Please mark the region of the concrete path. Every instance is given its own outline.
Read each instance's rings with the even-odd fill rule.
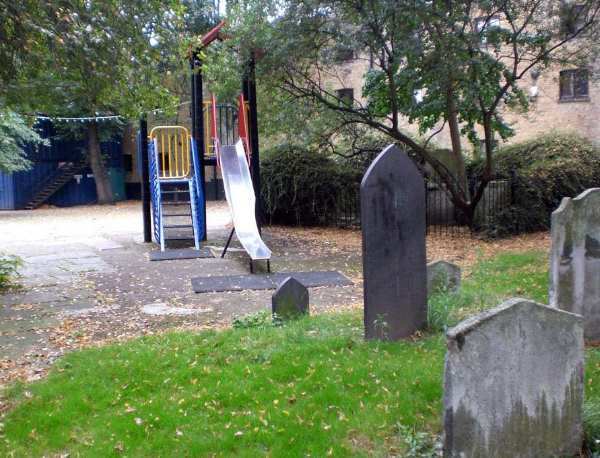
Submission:
[[[235,316],[270,308],[271,291],[196,294],[192,291],[190,279],[196,276],[248,273],[248,258],[236,242],[224,260],[218,257],[232,224],[225,202],[209,203],[207,210],[209,245],[215,250],[216,258],[150,262],[147,254],[157,246],[142,243],[141,211],[139,202],[129,202],[112,206],[91,206],[61,209],[54,208],[14,212],[0,212],[0,253],[18,255],[23,261],[21,284],[23,290],[0,295],[0,385],[16,378],[32,379],[41,376],[52,361],[70,349],[177,328],[203,329],[227,326]],[[275,271],[312,270],[338,270],[355,279],[359,277],[360,249],[338,250],[317,241],[308,242],[289,229],[265,228],[265,240],[274,253],[271,267]],[[362,292],[359,286],[311,289],[311,307],[316,312],[361,304]]]

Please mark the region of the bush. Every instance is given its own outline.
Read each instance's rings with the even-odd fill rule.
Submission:
[[[497,179],[508,179],[512,181],[512,204],[491,217],[481,229],[489,236],[501,237],[523,232],[546,230],[550,227],[550,215],[559,205],[563,197],[575,197],[586,189],[600,185],[600,149],[587,140],[576,135],[555,134],[539,137],[529,141],[513,145],[500,149],[494,159]],[[483,171],[483,162],[477,162],[470,165],[469,172],[472,181],[477,181]]]
[[[18,277],[18,269],[21,265],[21,262],[20,258],[13,256],[4,256],[0,255],[0,292],[14,286],[15,279]]]
[[[283,322],[276,314],[273,314],[269,311],[264,310],[233,318],[232,327],[235,329],[242,329],[261,328],[276,327],[281,326]]]
[[[290,145],[282,145],[266,152],[261,164],[261,187],[265,214],[271,223],[289,225],[301,225],[305,226],[326,225],[336,220],[335,215],[350,209],[355,212],[358,202],[358,191],[363,169],[360,164],[349,161],[337,161],[317,151]]]
[[[584,404],[583,411],[584,432],[585,438],[585,444],[587,451],[594,454],[593,456],[600,456],[600,402],[595,399],[590,400],[586,400]]]

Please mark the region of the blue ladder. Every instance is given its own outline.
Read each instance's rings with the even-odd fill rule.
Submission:
[[[154,239],[156,243],[160,244],[161,251],[165,251],[167,242],[178,240],[193,240],[195,249],[200,249],[200,241],[204,238],[205,228],[203,206],[205,205],[203,192],[200,181],[198,160],[196,152],[195,143],[185,128],[178,126],[161,126],[152,129],[148,146]],[[193,234],[183,234],[179,231],[191,229]]]

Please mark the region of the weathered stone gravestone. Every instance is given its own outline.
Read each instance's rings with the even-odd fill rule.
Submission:
[[[288,277],[282,282],[272,296],[272,313],[285,320],[295,318],[309,313],[309,296],[308,289],[297,280],[292,277]]]
[[[552,244],[550,274],[550,306],[583,315],[585,323],[585,339],[600,340],[600,188],[594,188],[586,191],[574,199],[564,198],[560,206],[552,215]]]
[[[542,457],[575,456],[582,445],[582,416],[584,355],[583,317],[522,299],[511,299],[496,308],[464,321],[448,331],[444,389],[444,457]]]
[[[455,264],[441,260],[427,264],[427,287],[428,295],[434,294],[437,292],[456,292],[460,289],[461,277],[461,268]]]
[[[426,325],[427,311],[425,237],[425,187],[423,177],[411,159],[394,145],[389,145],[373,162],[365,174],[361,184],[361,218],[363,250],[364,302],[365,335],[367,339],[377,338],[395,340],[409,336]]]

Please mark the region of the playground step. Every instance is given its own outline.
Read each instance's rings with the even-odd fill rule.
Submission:
[[[189,213],[180,213],[164,214],[163,212],[163,217],[189,217],[192,215]]]
[[[189,205],[190,203],[190,201],[163,201],[162,204],[164,206],[172,206]]]
[[[194,227],[190,224],[180,225],[174,224],[176,225],[166,225],[162,226],[166,229],[184,228],[192,228]]]
[[[189,194],[189,190],[184,190],[177,189],[173,190],[161,190],[161,194]]]

